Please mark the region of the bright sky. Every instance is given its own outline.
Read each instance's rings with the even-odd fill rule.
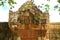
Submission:
[[[46,3],[50,4],[50,8],[51,8],[49,12],[50,16],[50,22],[60,22],[60,16],[58,11],[54,11],[53,8],[53,6],[57,4],[56,0],[52,0],[49,2],[48,2],[45,0],[34,0],[34,2],[37,6],[40,5],[42,4],[40,3],[48,4]],[[4,7],[0,6],[0,22],[8,22],[9,16],[9,8],[8,4],[7,5],[6,3]],[[18,10],[19,7],[22,7],[20,6],[28,0],[17,0],[19,1],[15,0],[17,3],[18,4],[14,5],[16,7],[11,10],[14,11]],[[43,9],[45,8],[40,9],[42,10]],[[43,10],[43,11],[44,11],[45,10]]]

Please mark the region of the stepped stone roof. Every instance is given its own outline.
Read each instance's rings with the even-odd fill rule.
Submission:
[[[27,25],[31,24],[35,26],[35,25],[39,25],[41,21],[40,22],[40,17],[43,16],[43,15],[42,11],[32,2],[28,1],[22,5],[18,10],[19,11],[15,12],[10,11],[10,18],[9,18],[11,25],[16,24],[18,23]],[[11,14],[12,12],[12,16]],[[12,23],[11,24],[11,22],[12,22]]]

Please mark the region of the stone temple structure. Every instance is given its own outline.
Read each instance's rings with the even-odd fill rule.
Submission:
[[[9,11],[9,24],[8,22],[9,26],[9,27],[11,30],[15,35],[15,36],[21,38],[18,40],[39,40],[38,37],[41,37],[41,40],[44,40],[44,38],[46,34],[49,23],[49,16],[48,12],[44,12],[44,13],[39,9],[38,8],[33,2],[28,1],[22,5],[16,12]],[[14,37],[14,39],[15,39],[15,38]],[[18,39],[18,38],[17,37],[17,39]]]

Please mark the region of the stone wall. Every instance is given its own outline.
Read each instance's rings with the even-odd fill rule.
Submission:
[[[47,32],[46,39],[53,40],[60,40],[60,23],[50,23],[49,28]]]
[[[11,36],[11,32],[8,25],[8,22],[0,22],[0,40],[9,40],[9,39]]]
[[[49,30],[47,30],[46,37],[46,39],[53,40],[60,40],[60,23],[50,23],[49,28]],[[8,40],[8,37],[11,37],[8,35],[11,35],[11,33],[8,26],[8,22],[5,22],[1,23],[0,21],[0,40]],[[39,39],[41,38],[40,36]]]
[[[60,29],[60,23],[50,23],[49,28],[52,29]]]

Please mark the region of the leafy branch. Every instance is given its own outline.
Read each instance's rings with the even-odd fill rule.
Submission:
[[[5,3],[8,3],[10,7],[10,9],[14,8],[13,4],[15,4],[17,3],[13,1],[15,0],[0,0],[0,6],[4,6]]]
[[[5,3],[8,3],[10,7],[10,9],[14,8],[13,4],[15,4],[17,3],[13,0],[0,0],[0,6],[4,6]],[[45,5],[46,9],[45,7],[46,10],[50,10],[50,6],[47,4]],[[59,8],[58,11],[59,9],[60,11],[60,7],[58,7],[56,4],[54,7],[55,9]],[[30,0],[28,1],[32,2],[33,5],[34,1],[35,0]],[[57,1],[60,5],[60,0],[58,0]],[[42,8],[41,4],[40,7],[41,8]],[[27,7],[31,7],[29,6],[26,7],[27,10]],[[50,3],[50,0],[46,0],[49,1]],[[18,1],[19,0],[17,0],[17,1]],[[43,3],[43,5],[44,5],[44,4]]]

